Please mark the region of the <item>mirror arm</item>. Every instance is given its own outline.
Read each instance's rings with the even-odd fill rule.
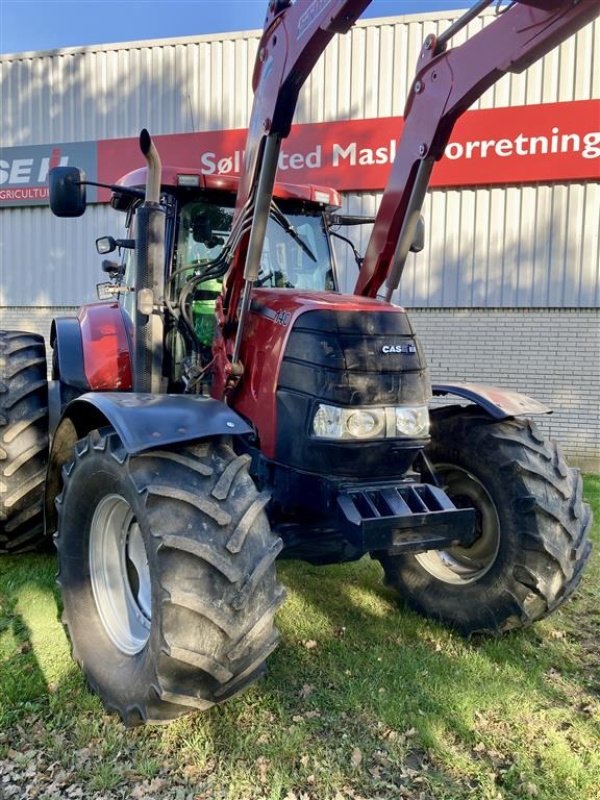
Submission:
[[[375,221],[375,217],[371,216],[348,215],[344,214],[331,214],[327,215],[327,225],[337,225],[346,227],[367,224],[373,224]]]
[[[131,196],[136,198],[145,199],[145,190],[118,185],[101,183],[89,180],[84,181],[74,181],[74,185],[89,185],[108,189],[114,192]]]

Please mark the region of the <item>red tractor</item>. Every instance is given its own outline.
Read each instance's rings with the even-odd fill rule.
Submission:
[[[338,294],[330,224],[357,221],[331,215],[338,198],[332,190],[274,184],[281,142],[288,135],[300,87],[332,35],[348,30],[369,0],[305,3],[271,0],[253,77],[255,97],[237,197],[231,179],[164,168],[146,130],[139,141],[149,165],[112,186],[112,205],[126,213],[126,239],[99,238],[99,252],[122,251],[122,260],[105,262],[108,301],[82,307],[77,317],[52,323],[52,381],[46,386],[43,340],[31,334],[8,332],[0,338],[2,353],[2,550],[18,552],[54,534],[66,625],[75,658],[108,709],[117,711],[127,724],[165,720],[227,700],[259,676],[278,639],[272,620],[285,595],[276,578],[277,557],[298,558],[317,564],[355,560],[368,553],[381,563],[387,581],[411,607],[464,633],[499,633],[530,624],[552,612],[575,590],[589,554],[590,511],[581,498],[581,478],[526,417],[548,410],[527,396],[475,385],[430,385],[423,352],[403,309],[390,302],[410,247],[418,249],[419,214],[433,164],[441,157],[456,119],[505,71],[520,71],[600,13],[598,3],[536,0],[514,3],[467,43],[449,50],[448,39],[491,2],[480,1],[442,36],[425,40],[406,109],[403,135],[353,295]],[[50,175],[51,207],[61,217],[84,213],[86,176],[76,168],[58,167]],[[458,396],[458,403],[428,409],[432,394]]]

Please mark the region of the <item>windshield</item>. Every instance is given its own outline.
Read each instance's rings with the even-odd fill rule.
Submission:
[[[333,290],[334,284],[330,249],[322,213],[278,213],[274,211],[269,219],[257,282],[256,286],[321,290]],[[177,247],[177,269],[196,269],[215,259],[222,249],[230,232],[234,209],[202,201],[191,201],[181,207]],[[182,283],[188,277],[183,272]]]

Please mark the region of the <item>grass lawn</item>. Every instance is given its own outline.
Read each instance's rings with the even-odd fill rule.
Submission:
[[[271,658],[268,676],[240,697],[219,708],[163,726],[125,730],[87,690],[80,671],[71,660],[67,641],[58,620],[54,557],[38,555],[0,559],[0,797],[195,800],[268,798],[272,800],[345,800],[402,798],[418,800],[504,799],[600,800],[600,476],[586,479],[586,499],[595,506],[594,551],[580,589],[567,605],[545,622],[506,638],[468,641],[403,609],[381,582],[381,569],[369,559],[350,565],[320,568],[294,563],[282,563],[279,573],[290,594],[277,620],[283,643]]]

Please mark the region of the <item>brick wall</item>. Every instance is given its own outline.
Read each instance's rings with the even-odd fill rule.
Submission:
[[[0,328],[7,330],[26,330],[43,335],[48,343],[52,319],[59,316],[75,315],[78,309],[71,307],[0,307]]]
[[[550,416],[536,418],[543,430],[559,442],[571,462],[591,471],[600,471],[600,311],[593,309],[450,309],[411,309],[409,313],[415,330],[424,344],[433,380],[443,381],[453,379],[498,385],[530,395],[552,407],[555,412]],[[52,317],[76,312],[73,308],[13,308],[0,308],[0,327],[7,329],[26,329],[41,333],[48,338]]]
[[[588,470],[600,472],[600,310],[591,309],[408,309],[412,323],[425,348],[432,380],[445,381],[452,379],[497,385],[527,394],[550,406],[554,411],[553,415],[535,418],[546,434],[557,440],[571,462]]]

